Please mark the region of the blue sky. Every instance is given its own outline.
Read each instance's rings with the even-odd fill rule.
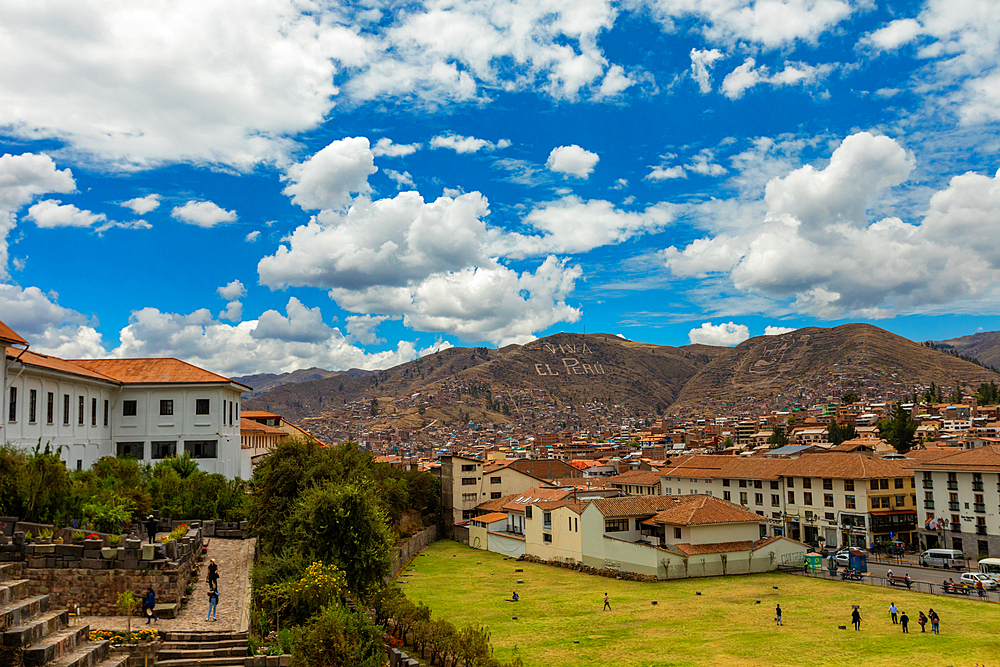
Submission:
[[[65,357],[177,356],[223,373],[390,366],[450,345],[522,343],[557,331],[609,332],[660,344],[736,344],[750,336],[864,320],[921,342],[1000,328],[1000,245],[995,241],[1000,207],[1000,4],[986,0],[881,4],[843,0],[738,0],[377,2],[190,1],[13,3],[0,1],[0,316],[39,350]]]

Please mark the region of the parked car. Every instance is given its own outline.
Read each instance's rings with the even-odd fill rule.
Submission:
[[[920,554],[918,561],[919,565],[927,567],[957,568],[961,568],[965,566],[965,557],[963,552],[959,550],[945,549],[929,549]]]
[[[978,582],[982,582],[984,589],[991,590],[995,590],[997,587],[997,583],[987,575],[979,572],[966,572],[961,575],[960,579],[960,583],[975,587]]]

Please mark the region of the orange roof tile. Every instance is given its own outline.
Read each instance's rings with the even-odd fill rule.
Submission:
[[[627,497],[598,499],[591,502],[601,513],[605,518],[615,518],[645,516],[652,516],[659,512],[672,506],[681,501],[675,496],[631,496]]]
[[[470,520],[473,521],[487,523],[491,523],[503,520],[507,520],[508,517],[506,513],[500,512],[494,512],[484,515],[474,517]]]
[[[0,320],[0,344],[9,344],[28,345],[28,342]]]
[[[244,410],[241,412],[242,416],[252,419],[265,418],[280,418],[280,415],[265,411],[261,410]]]
[[[697,555],[744,551],[749,551],[753,546],[753,541],[747,540],[745,541],[724,542],[693,545],[686,543],[678,543],[671,545],[687,555]]]
[[[270,435],[286,436],[289,434],[284,431],[275,427],[270,426],[245,418],[241,417],[240,422],[240,429],[241,433],[260,433]]]
[[[137,359],[93,359],[71,360],[72,363],[113,378],[121,382],[131,384],[214,383],[232,383],[249,388],[247,386],[175,358],[141,358]]]
[[[961,450],[936,458],[931,458],[916,462],[904,461],[904,467],[909,470],[917,469],[922,470],[943,470],[1000,471],[1000,445],[986,445],[985,446],[968,450]]]
[[[606,480],[608,484],[619,486],[622,485],[631,485],[654,486],[660,483],[660,475],[651,471],[637,470],[631,470],[618,475],[607,478]]]
[[[97,371],[91,370],[78,364],[55,357],[13,348],[6,348],[6,353],[9,358],[19,358],[23,364],[101,380],[112,383],[119,383],[116,379],[108,376]]]
[[[726,523],[735,523],[758,522],[763,520],[761,516],[733,503],[710,496],[697,494],[683,497],[680,503],[659,512],[652,519],[657,523],[687,526]]]

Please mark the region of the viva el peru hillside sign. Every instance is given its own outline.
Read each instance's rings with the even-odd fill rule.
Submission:
[[[605,371],[602,364],[593,362],[587,358],[593,352],[585,343],[580,344],[565,344],[557,345],[547,344],[543,345],[543,349],[555,357],[551,363],[535,363],[534,367],[537,374],[541,376],[564,376],[569,377],[575,375],[604,375]]]

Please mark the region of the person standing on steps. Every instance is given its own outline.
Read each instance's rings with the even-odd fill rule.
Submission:
[[[149,587],[146,594],[143,598],[142,606],[143,608],[143,612],[147,619],[147,625],[152,621],[158,621],[158,618],[155,614],[155,607],[156,605],[155,594],[151,586]]]
[[[859,611],[856,607],[853,611],[851,616],[855,631],[859,631],[860,628],[861,618]]]
[[[210,589],[214,587],[217,588],[219,576],[218,571],[218,566],[214,559],[210,559],[209,565],[207,569],[207,582]]]
[[[216,621],[217,619],[216,614],[219,597],[219,593],[217,585],[211,588],[208,592],[208,600],[209,602],[208,613],[206,617],[206,621]]]
[[[155,542],[155,538],[157,531],[158,525],[158,521],[152,516],[154,515],[149,515],[145,523],[145,527],[148,537],[150,545]]]
[[[602,610],[611,610],[611,607],[609,601],[608,593],[605,593],[604,600],[604,606]]]
[[[776,616],[775,618],[777,626],[783,626],[782,619],[782,611],[779,603],[776,606]]]
[[[893,601],[889,606],[889,611],[891,618],[893,624],[897,624],[898,620],[897,613],[898,615],[898,610]]]

